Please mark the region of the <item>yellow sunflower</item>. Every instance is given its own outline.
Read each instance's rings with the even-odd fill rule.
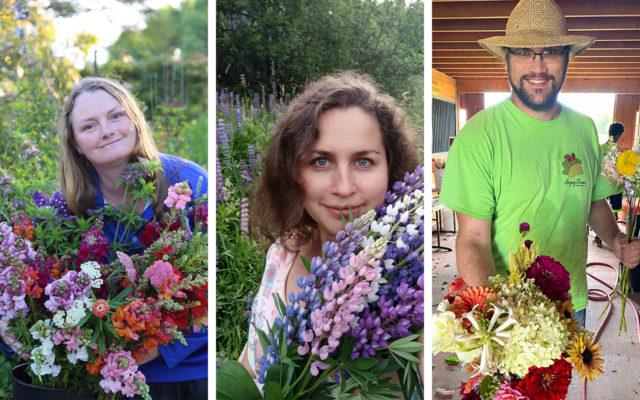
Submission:
[[[585,378],[592,382],[598,376],[603,376],[603,365],[604,361],[601,355],[601,347],[598,343],[594,343],[591,336],[586,332],[582,332],[575,335],[573,342],[569,345],[567,353],[568,357],[565,359],[574,365],[574,369],[581,378]]]
[[[632,150],[626,150],[619,155],[616,161],[616,166],[620,174],[625,176],[629,176],[633,175],[636,171],[636,167],[640,162],[640,157]]]
[[[568,301],[557,302],[556,307],[559,313],[566,318],[565,322],[567,323],[568,330],[572,333],[577,331],[578,321],[573,318],[575,313],[571,300],[566,300]]]

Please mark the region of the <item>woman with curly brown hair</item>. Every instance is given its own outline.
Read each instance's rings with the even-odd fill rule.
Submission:
[[[282,299],[289,299],[289,293],[297,291],[297,278],[309,275],[300,257],[308,260],[321,255],[323,243],[334,240],[338,232],[344,229],[343,220],[351,214],[356,217],[383,203],[385,194],[394,182],[403,179],[405,171],[413,171],[419,162],[415,136],[405,124],[405,114],[392,97],[381,92],[370,77],[346,71],[338,75],[325,77],[309,86],[290,106],[272,138],[264,159],[263,171],[254,200],[253,219],[260,234],[272,244],[268,252],[263,280],[253,304],[249,336],[241,361],[254,377],[259,375],[259,361],[262,354],[256,329],[265,330],[276,319],[276,309],[271,293],[278,293]]]

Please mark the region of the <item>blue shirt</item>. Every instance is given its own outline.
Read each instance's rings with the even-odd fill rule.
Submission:
[[[139,367],[149,383],[156,382],[174,382],[206,378],[208,374],[208,330],[204,329],[198,333],[192,332],[188,334],[184,331],[187,347],[176,341],[172,343],[159,346],[161,356]],[[208,189],[208,174],[203,168],[190,161],[167,155],[161,154],[160,158],[165,177],[171,185],[187,180],[193,192],[192,198],[197,199],[204,196]],[[132,243],[134,248],[143,246],[140,242],[139,237],[142,232],[142,228],[134,232],[129,232],[123,237],[122,232],[118,232],[118,241]],[[117,223],[107,216],[104,221],[103,233],[110,243],[115,240]],[[98,175],[94,174],[97,191],[95,210],[105,206],[105,201],[97,181]],[[147,221],[152,220],[155,216],[154,210],[149,203],[141,215]]]

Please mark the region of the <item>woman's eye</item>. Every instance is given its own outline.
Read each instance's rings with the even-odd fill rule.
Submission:
[[[119,112],[112,114],[112,119],[118,119],[122,117],[123,115],[123,114]]]
[[[361,160],[357,160],[356,165],[359,167],[366,167],[371,165],[371,161],[367,159],[359,159]]]
[[[94,125],[92,124],[87,124],[82,127],[82,131],[85,131],[90,130],[94,128]]]
[[[328,159],[324,158],[318,158],[313,161],[313,165],[320,167],[326,167],[329,163]]]

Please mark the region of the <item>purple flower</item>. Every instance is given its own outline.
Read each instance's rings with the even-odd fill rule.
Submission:
[[[520,233],[524,233],[529,232],[530,228],[530,225],[526,222],[522,222],[519,227]]]
[[[248,238],[249,234],[249,213],[248,198],[243,198],[241,201],[241,225],[240,229],[242,237],[244,238]]]
[[[526,271],[526,277],[534,279],[535,283],[548,298],[553,301],[561,299],[565,293],[569,291],[570,287],[569,272],[565,269],[563,265],[551,257],[542,255],[537,258]]]
[[[531,248],[532,242],[533,244],[532,240],[531,240],[528,239],[524,241],[524,244],[528,249]]]

